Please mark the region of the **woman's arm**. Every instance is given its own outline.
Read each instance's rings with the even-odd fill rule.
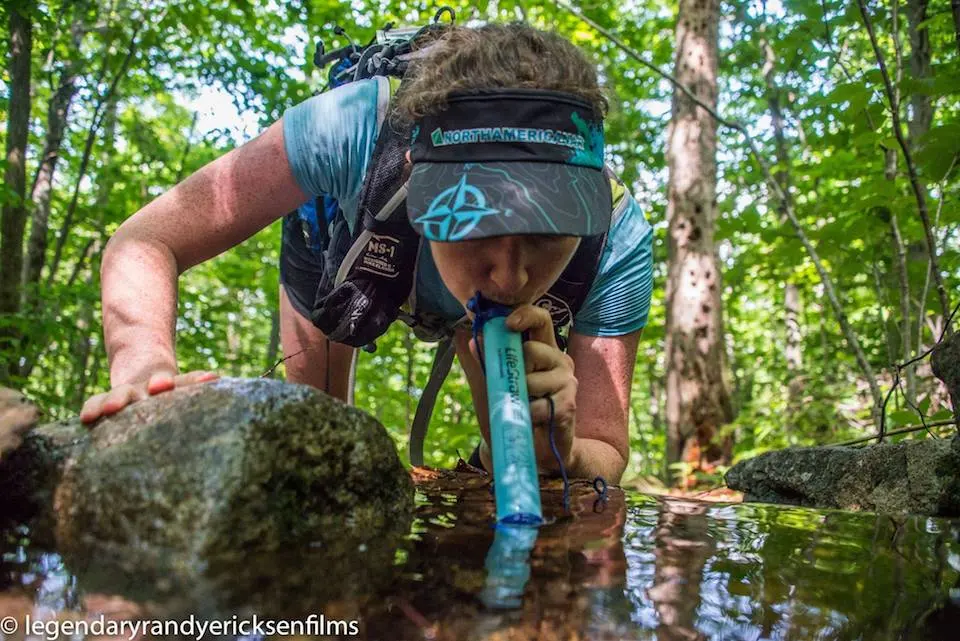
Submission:
[[[174,339],[177,304],[177,278],[183,271],[236,245],[308,199],[293,177],[284,146],[282,119],[253,140],[211,162],[127,219],[110,239],[104,252],[101,275],[104,336],[110,367],[112,391],[89,399],[81,416],[88,423],[104,413],[111,413],[149,393],[156,393],[180,383],[198,382],[204,376],[174,379],[177,372]]]
[[[613,337],[595,337],[571,332],[568,353],[574,359],[576,375],[579,382],[577,397],[576,428],[573,455],[574,463],[568,471],[569,475],[592,478],[600,474],[610,483],[619,483],[627,464],[629,456],[629,417],[631,386],[636,359],[637,348],[642,329],[626,335]]]
[[[211,258],[236,245],[307,200],[307,196],[294,181],[284,149],[282,121],[278,121],[256,138],[210,163],[140,210],[124,222],[110,240],[105,250],[101,272],[104,333],[111,374],[111,382],[114,386],[143,380],[148,371],[159,366],[175,371],[174,337],[178,276],[192,266]]]

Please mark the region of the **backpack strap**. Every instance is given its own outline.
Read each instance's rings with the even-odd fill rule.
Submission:
[[[411,465],[420,466],[424,465],[423,449],[426,436],[437,396],[452,366],[455,350],[452,337],[446,337],[440,341],[437,347],[430,375],[421,397],[418,402],[416,412],[411,426],[408,443],[408,453]]]
[[[333,341],[359,347],[367,346],[384,333],[398,316],[401,305],[406,300],[413,285],[414,272],[409,267],[415,263],[421,239],[409,224],[406,215],[406,189],[404,174],[409,137],[408,132],[393,128],[388,120],[381,127],[361,190],[358,209],[359,220],[355,227],[351,244],[340,263],[335,279],[325,277],[318,288],[311,316],[313,323]]]

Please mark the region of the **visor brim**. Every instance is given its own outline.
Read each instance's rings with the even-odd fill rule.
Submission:
[[[609,181],[602,171],[593,168],[559,163],[510,161],[506,162],[456,163],[419,162],[414,164],[408,186],[407,207],[410,223],[418,233],[429,240],[449,242],[480,238],[523,234],[592,236],[606,232],[609,228],[612,205]]]

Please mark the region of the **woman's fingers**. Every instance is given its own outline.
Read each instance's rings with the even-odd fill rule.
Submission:
[[[526,379],[527,385],[527,391],[530,398],[535,399],[548,395],[553,395],[562,391],[569,386],[576,390],[577,381],[566,370],[560,369],[550,369],[552,370],[533,372],[528,374]]]
[[[525,371],[529,374],[534,372],[555,369],[567,370],[572,374],[574,370],[574,360],[567,354],[560,351],[557,347],[531,340],[523,344],[524,361]]]
[[[527,304],[517,308],[507,317],[506,326],[509,330],[517,332],[528,332],[528,339],[546,344],[556,349],[557,345],[552,320],[548,311],[540,307]]]
[[[574,423],[576,411],[576,389],[570,390],[565,389],[560,392],[531,400],[530,408],[531,421],[533,425],[548,425],[551,418],[550,401],[553,405],[552,413],[555,424],[565,425]]]
[[[141,384],[137,385],[127,384],[112,389],[109,393],[102,406],[102,413],[105,415],[110,415],[118,412],[132,402],[139,400],[147,396],[146,386]]]
[[[100,393],[88,399],[84,404],[81,410],[80,417],[82,423],[90,423],[98,419],[102,414],[102,406],[109,393]]]
[[[152,395],[172,390],[175,386],[175,374],[168,372],[159,372],[151,375],[148,382],[147,387],[148,393]]]
[[[189,385],[215,380],[220,377],[215,372],[205,371],[194,371],[176,376],[174,380],[177,387]]]
[[[103,416],[115,414],[130,404],[154,395],[170,391],[177,387],[181,387],[215,380],[219,378],[218,374],[208,371],[195,371],[184,374],[176,375],[170,372],[163,371],[153,373],[145,383],[127,384],[117,386],[107,392],[95,395],[87,400],[84,404],[80,414],[81,423],[89,424],[94,422]]]

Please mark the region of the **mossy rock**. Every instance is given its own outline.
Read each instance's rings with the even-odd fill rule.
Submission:
[[[729,488],[744,492],[744,500],[748,501],[897,514],[914,514],[938,516],[960,516],[960,440],[953,438],[905,442],[896,444],[880,444],[860,448],[833,446],[799,447],[766,453],[738,464],[727,473],[725,479]]]
[[[137,573],[135,598],[157,598],[156,592],[192,591],[201,573],[211,587],[203,592],[228,602],[248,597],[256,584],[264,587],[263,595],[287,593],[287,600],[310,589],[314,599],[343,593],[366,559],[389,569],[396,541],[407,533],[413,514],[413,485],[387,432],[373,417],[309,387],[270,380],[223,379],[162,394],[133,405],[87,429],[75,421],[38,427],[26,435],[23,444],[0,467],[0,510],[27,507],[53,524],[57,549],[93,589],[116,588],[117,571]]]

